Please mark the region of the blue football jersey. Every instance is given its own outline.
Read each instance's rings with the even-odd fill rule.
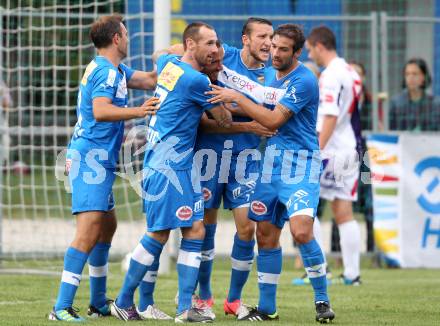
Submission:
[[[192,66],[182,61],[179,57],[172,55],[162,55],[157,62],[158,80],[155,95],[161,99],[160,107],[156,115],[152,116],[149,122],[147,146],[144,161],[144,166],[156,169],[167,169],[180,170],[191,169],[194,153],[194,148],[199,122],[204,111],[217,106],[206,101],[211,97],[204,92],[211,91],[209,78],[204,74],[192,68]]]
[[[111,99],[113,105],[123,108],[127,107],[128,102],[127,89],[127,82],[135,72],[122,63],[116,68],[109,60],[102,56],[97,56],[89,63],[81,80],[78,94],[76,111],[78,120],[75,126],[73,135],[68,148],[79,152],[81,156],[81,161],[85,162],[88,153],[93,153],[93,158],[103,166],[112,168],[116,166],[124,132],[124,121],[106,122],[97,122],[94,117],[93,112],[93,99],[100,97],[105,97]]]
[[[239,91],[258,104],[263,104],[265,95],[264,84],[264,76],[265,66],[255,69],[250,69],[243,63],[240,55],[241,50],[223,43],[223,47],[225,52],[223,62],[223,69],[219,74],[217,84],[221,86],[230,88]],[[210,134],[199,131],[196,145],[198,149],[212,149],[219,154],[223,151],[225,140],[233,140],[233,146],[232,150],[233,154],[237,154],[245,149],[253,149],[258,147],[260,141],[260,137],[254,134],[249,133],[231,134]],[[244,122],[252,120],[246,117],[240,117],[234,116],[233,121]]]
[[[266,97],[270,94],[275,100],[273,105],[265,105],[273,110],[275,103],[279,103],[294,113],[292,117],[283,125],[278,129],[278,133],[274,136],[269,138],[267,142],[267,147],[275,145],[276,150],[281,150],[281,155],[275,155],[273,174],[280,174],[284,150],[294,151],[296,153],[301,150],[308,150],[308,159],[320,157],[313,156],[314,151],[319,151],[318,137],[316,131],[317,112],[319,103],[319,92],[318,81],[311,71],[305,67],[302,63],[300,63],[292,72],[280,79],[276,79],[276,70],[273,68],[268,68],[265,76],[266,86]],[[293,163],[296,163],[297,155],[293,155]]]

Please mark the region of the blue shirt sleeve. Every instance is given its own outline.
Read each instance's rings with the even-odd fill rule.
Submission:
[[[105,97],[109,98],[113,100],[116,93],[117,87],[118,86],[117,79],[117,73],[116,68],[114,69],[106,66],[99,69],[95,74],[92,79],[92,99],[99,97]]]
[[[124,64],[123,65],[121,62],[120,67],[125,73],[126,77],[126,81],[128,82],[131,78],[135,71],[135,70],[130,68]]]
[[[227,45],[229,44],[223,43],[222,46],[224,50],[224,57],[226,57],[240,51],[241,50],[235,47]]]
[[[208,77],[203,74],[198,74],[196,78],[194,78],[190,88],[192,101],[199,105],[204,110],[209,110],[218,105],[216,104],[212,104],[207,101],[211,96],[204,93],[211,90],[209,86],[210,82]]]
[[[162,71],[166,64],[172,59],[176,57],[177,57],[177,55],[171,54],[164,54],[158,57],[157,62],[156,62],[158,74]]]
[[[296,114],[302,110],[303,108],[307,107],[310,102],[313,98],[317,91],[317,83],[310,78],[297,78],[291,81],[288,86],[285,94],[279,102],[281,104]]]

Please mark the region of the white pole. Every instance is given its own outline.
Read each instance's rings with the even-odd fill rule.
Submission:
[[[154,0],[154,51],[161,50],[169,47],[171,38],[171,0]],[[167,243],[164,248],[162,254],[160,258],[159,274],[166,274],[170,273],[171,260],[170,251],[170,243],[172,235]]]
[[[154,51],[155,51],[167,48],[170,46],[171,34],[171,0],[154,0]]]

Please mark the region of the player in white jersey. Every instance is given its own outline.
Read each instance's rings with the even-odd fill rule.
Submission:
[[[352,202],[357,200],[357,190],[359,173],[360,131],[360,123],[358,109],[358,99],[361,89],[361,81],[359,76],[343,58],[339,57],[336,51],[336,39],[334,34],[328,27],[320,26],[312,30],[306,41],[306,47],[309,52],[309,58],[324,68],[319,80],[320,94],[320,102],[318,112],[317,130],[319,134],[319,141],[322,154],[324,170],[321,179],[321,197],[331,202],[332,209],[340,234],[340,239],[344,268],[342,279],[345,284],[360,285],[360,231],[358,223],[353,217]]]

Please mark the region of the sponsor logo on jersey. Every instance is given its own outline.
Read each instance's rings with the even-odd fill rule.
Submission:
[[[212,193],[208,188],[204,187],[202,190],[203,194],[203,198],[205,202],[210,200],[212,197]]]
[[[176,217],[181,220],[183,221],[187,221],[188,220],[192,217],[193,213],[193,211],[191,207],[187,206],[182,206],[178,208],[176,212]]]
[[[263,215],[267,213],[267,207],[263,202],[259,201],[253,201],[251,204],[251,210],[254,214],[259,215]]]
[[[277,92],[274,90],[269,91],[265,92],[265,100],[271,103],[277,103]]]
[[[225,79],[228,83],[226,84],[228,84],[232,83],[237,89],[242,90],[246,90],[250,92],[251,92],[257,87],[257,83],[253,83],[249,80],[246,80],[246,79],[239,75],[235,75],[230,72],[223,70],[222,72]]]
[[[177,82],[184,72],[183,69],[182,69],[171,62],[168,62],[160,74],[159,73],[157,84],[162,86],[168,90],[171,91],[173,90]]]

